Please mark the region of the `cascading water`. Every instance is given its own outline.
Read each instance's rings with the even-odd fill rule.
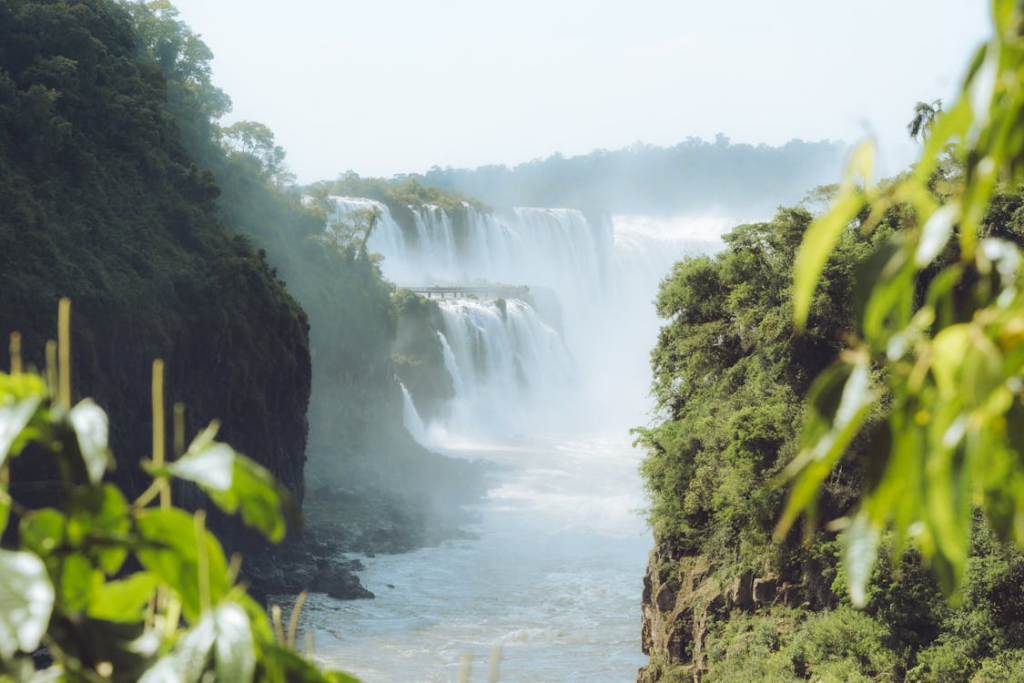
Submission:
[[[400,381],[399,383],[403,396],[403,424],[406,429],[415,440],[422,445],[430,447],[431,445],[422,420],[408,390]]]
[[[362,199],[336,198],[335,222],[351,219],[359,209],[378,209],[381,217],[367,247],[382,254],[384,275],[404,286],[499,284],[529,287],[529,297],[438,299],[444,323],[438,338],[455,394],[448,412],[427,426],[426,438],[436,451],[498,463],[488,494],[478,507],[477,540],[455,542],[405,555],[367,559],[363,581],[379,598],[343,604],[313,595],[306,610],[321,655],[372,683],[391,681],[456,681],[464,653],[475,655],[478,673],[496,643],[502,647],[501,680],[562,683],[590,681],[631,681],[644,660],[639,640],[641,578],[651,540],[639,511],[646,503],[627,429],[646,421],[649,349],[655,344],[658,322],[652,306],[658,283],[682,255],[719,249],[721,232],[735,222],[725,219],[593,218],[569,209],[520,208],[491,213],[465,206],[454,216],[435,206],[415,209],[403,229],[383,204]]]
[[[463,299],[443,303],[441,307],[445,326],[444,338],[446,366],[453,378],[455,397],[449,428],[463,434],[480,432],[477,426],[484,425],[486,435],[518,433],[525,424],[533,424],[568,399],[566,389],[570,386],[574,369],[572,359],[559,334],[542,320],[534,308],[519,300],[507,300],[502,308],[495,303]]]

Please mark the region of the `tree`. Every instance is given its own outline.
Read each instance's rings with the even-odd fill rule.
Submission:
[[[275,136],[271,129],[262,123],[242,120],[225,128],[217,127],[222,147],[243,157],[248,157],[255,161],[261,174],[279,186],[295,181],[294,177],[284,166],[285,151],[282,147],[275,144]]]
[[[794,481],[776,536],[782,538],[800,513],[813,514],[818,492],[847,447],[869,422],[875,423],[867,481],[856,513],[844,523],[845,564],[854,603],[864,604],[866,584],[884,531],[890,527],[897,555],[912,542],[930,564],[944,590],[956,599],[965,575],[977,508],[1000,537],[1024,548],[1024,284],[1021,268],[1024,256],[1015,244],[985,233],[984,221],[998,183],[1019,184],[1024,178],[1024,142],[1019,123],[1024,104],[1024,13],[1015,0],[992,0],[993,37],[975,53],[956,104],[936,117],[916,167],[894,183],[879,186],[872,182],[873,148],[868,142],[857,151],[831,209],[810,226],[797,255],[794,280],[794,312],[797,326],[805,325],[816,284],[833,247],[848,230],[872,231],[890,212],[900,212],[907,227],[886,241],[861,270],[860,336],[834,365],[820,374],[810,392],[800,451],[786,472]],[[958,164],[959,172],[942,172],[950,157]]]
[[[926,141],[937,116],[942,112],[942,103],[941,99],[937,99],[930,103],[917,102],[914,107],[915,114],[911,121],[907,124],[907,129],[911,139],[916,140],[919,134],[924,142]]]

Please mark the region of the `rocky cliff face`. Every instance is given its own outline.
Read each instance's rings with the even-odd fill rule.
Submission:
[[[727,619],[734,610],[752,612],[778,604],[810,606],[806,583],[783,582],[777,575],[756,576],[749,571],[729,576],[704,557],[683,555],[673,550],[669,543],[658,540],[649,557],[642,600],[642,651],[651,658],[649,663],[638,671],[637,683],[679,683],[690,680],[699,683],[708,666],[707,655],[709,630],[712,622]]]

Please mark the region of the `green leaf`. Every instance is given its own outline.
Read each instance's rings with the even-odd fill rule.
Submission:
[[[136,623],[143,618],[145,609],[156,590],[158,583],[157,579],[153,574],[146,572],[139,572],[126,579],[106,582],[95,591],[87,613],[93,619],[123,623]]]
[[[324,672],[324,677],[328,683],[361,683],[360,680],[350,675],[343,672],[331,670]]]
[[[859,353],[852,362],[841,361],[827,369],[817,378],[810,391],[804,425],[802,450],[783,473],[782,477],[797,477],[776,530],[776,538],[783,537],[801,512],[812,509],[821,485],[865,421],[876,398],[870,379],[869,359],[866,353]]]
[[[865,338],[871,341],[875,348],[886,348],[890,335],[885,323],[894,311],[905,307],[906,288],[914,276],[914,268],[908,251],[898,238],[886,242],[856,267],[855,302]],[[905,321],[901,320],[898,327],[903,328]]]
[[[56,574],[58,559],[55,551],[64,544],[66,535],[67,519],[61,512],[51,508],[46,508],[30,512],[21,518],[19,527],[21,542],[23,547],[44,558],[52,574]]]
[[[914,254],[915,265],[919,268],[923,268],[929,265],[939,254],[944,249],[953,233],[953,227],[959,217],[959,206],[954,203],[950,203],[941,207],[930,216],[922,228],[921,235]]]
[[[20,375],[16,377],[0,374],[0,466],[11,455],[18,455],[12,447],[19,441],[19,436],[28,425],[46,397],[46,386],[41,380],[33,375]]]
[[[2,535],[6,529],[8,524],[12,500],[5,487],[0,486],[0,535]]]
[[[178,478],[194,482],[205,490],[226,491],[231,488],[233,479],[233,469],[236,453],[229,445],[214,442],[197,451],[190,448],[188,452],[179,459],[165,467],[165,471]]]
[[[877,556],[877,551],[881,533],[863,509],[842,534],[843,560],[852,603],[855,607],[862,608],[866,606],[867,600],[866,588],[871,576]]]
[[[234,461],[232,487],[225,491],[209,491],[210,498],[222,509],[228,512],[239,510],[244,522],[262,532],[272,542],[278,542],[285,536],[286,528],[284,511],[290,500],[286,492],[278,485],[269,471],[244,456],[238,455]]]
[[[241,606],[229,603],[221,606],[214,613],[216,640],[214,646],[216,680],[227,681],[251,681],[254,675],[256,663],[255,646],[248,616]]]
[[[986,336],[975,334],[965,356],[962,357],[962,395],[967,406],[973,408],[979,407],[986,403],[994,391],[1003,384],[1004,378],[1003,372],[1004,364],[1002,355],[992,341]]]
[[[797,252],[794,270],[794,285],[793,294],[794,316],[797,329],[802,330],[806,323],[815,289],[829,255],[844,231],[863,205],[864,200],[855,189],[849,188],[842,193],[828,212],[811,223]]]
[[[264,679],[269,683],[361,683],[358,679],[339,671],[321,671],[312,663],[294,651],[275,644],[264,646],[261,661],[264,671]]]
[[[68,521],[68,541],[76,547],[81,547],[87,556],[108,575],[114,575],[125,561],[128,551],[128,533],[130,529],[129,504],[117,486],[107,483],[101,487],[84,489],[77,494],[71,503],[71,516]]]
[[[55,593],[43,562],[34,554],[27,552],[15,552],[0,550],[0,656],[9,660],[17,651],[32,652],[38,646],[47,629],[55,600]]]
[[[208,581],[211,603],[215,605],[226,596],[230,589],[228,567],[221,545],[209,531],[204,531],[202,538],[197,536],[195,523],[192,517],[180,509],[147,509],[137,513],[136,527],[146,543],[136,551],[137,557],[145,568],[178,594],[182,600],[183,613],[190,622],[198,620],[202,612],[199,578],[199,543],[204,543],[208,569],[204,579]]]
[[[77,436],[79,448],[90,483],[96,485],[101,481],[106,470],[114,462],[108,447],[109,422],[106,413],[90,399],[85,399],[78,404],[67,414]]]
[[[185,680],[178,668],[177,661],[173,655],[168,655],[158,660],[155,665],[148,669],[139,680],[139,683],[181,683]]]
[[[212,672],[215,676],[213,680],[244,683],[253,680],[256,666],[256,652],[248,616],[240,604],[226,603],[214,610],[206,613],[199,622],[180,639],[171,654],[163,658],[141,679],[141,683],[158,683],[202,680],[205,673]]]
[[[103,577],[101,573],[93,568],[92,562],[85,556],[76,552],[65,556],[59,566],[59,586],[60,606],[62,612],[75,612],[84,611],[92,601],[94,592],[103,582]]]
[[[155,474],[165,474],[197,483],[219,508],[230,514],[240,511],[244,522],[260,531],[273,542],[279,542],[287,531],[283,512],[290,501],[287,493],[275,481],[269,471],[225,444],[209,440],[205,431],[184,456],[160,470],[153,467],[148,468]]]
[[[947,398],[953,398],[960,390],[959,376],[962,362],[971,346],[970,337],[970,325],[965,323],[950,326],[939,332],[932,341],[931,348],[931,362],[930,367],[940,394]]]

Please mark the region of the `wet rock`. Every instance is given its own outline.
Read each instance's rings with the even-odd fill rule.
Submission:
[[[334,598],[344,600],[364,598],[375,598],[374,594],[368,590],[360,583],[359,579],[344,562],[333,562],[325,560],[318,562],[316,576],[312,585],[313,591],[322,592]]]
[[[752,572],[747,571],[737,577],[729,587],[727,594],[728,599],[731,605],[744,610],[748,610],[754,608],[754,593],[753,589],[754,577]]]
[[[753,597],[755,604],[759,606],[772,604],[777,597],[779,584],[778,578],[773,576],[755,579],[753,583]]]
[[[678,579],[672,578],[659,589],[655,602],[658,609],[662,612],[671,612],[676,603],[680,586]]]

